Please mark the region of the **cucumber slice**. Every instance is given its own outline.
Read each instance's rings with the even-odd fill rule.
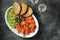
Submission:
[[[13,8],[9,10],[8,14],[7,18],[8,16],[8,21],[12,28],[13,26],[13,29],[16,25],[17,24],[18,24],[15,19],[16,17],[16,16],[13,12]]]

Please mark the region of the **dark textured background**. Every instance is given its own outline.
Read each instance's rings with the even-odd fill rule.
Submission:
[[[34,37],[28,39],[22,38],[14,34],[7,26],[4,19],[4,15],[7,8],[10,7],[15,0],[0,0],[0,40],[60,40],[60,0],[39,0],[39,2],[35,5],[33,6],[30,1],[31,0],[24,0],[20,1],[22,0],[17,0],[17,3],[18,2],[23,2],[23,1],[27,3],[29,5],[34,9],[34,14],[38,20],[39,22],[39,28],[40,26],[39,31]],[[47,5],[47,9],[46,12],[42,13],[39,13],[38,9],[37,8],[40,3],[43,3]]]

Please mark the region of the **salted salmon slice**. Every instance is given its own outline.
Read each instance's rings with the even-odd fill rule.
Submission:
[[[22,4],[21,2],[22,11],[21,9],[20,15],[21,15],[25,14],[28,8],[28,6],[24,1]]]
[[[20,10],[21,10],[21,6],[18,2],[14,2],[13,4],[14,14],[17,14],[15,15],[19,14]]]

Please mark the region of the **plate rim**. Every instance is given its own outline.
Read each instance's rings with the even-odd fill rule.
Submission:
[[[39,24],[37,19],[34,15],[33,13],[32,16],[36,19],[34,19],[36,23],[37,20],[37,24],[36,24],[38,27],[37,31],[33,36],[27,37],[22,36],[17,34],[17,33],[12,30],[12,27],[10,27],[9,22],[7,20],[7,15],[8,11],[14,6],[11,6],[8,8],[7,9],[5,12],[5,17],[4,15],[5,21],[8,27],[12,32],[18,36],[25,38],[30,38],[36,35],[39,29]]]

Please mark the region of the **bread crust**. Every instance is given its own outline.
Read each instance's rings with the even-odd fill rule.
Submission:
[[[14,2],[13,4],[14,14],[17,14],[15,15],[19,14],[19,13],[21,10],[21,6],[18,2]]]
[[[28,16],[32,15],[33,11],[31,7],[29,7],[27,12],[24,16],[24,17],[28,17]]]
[[[21,2],[22,11],[21,9],[20,15],[22,15],[26,13],[28,8],[28,6],[24,1],[22,4]]]

